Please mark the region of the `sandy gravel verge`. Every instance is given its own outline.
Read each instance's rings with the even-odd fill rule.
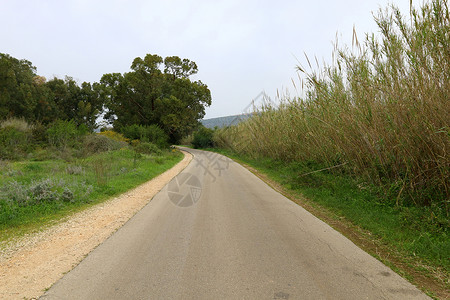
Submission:
[[[31,234],[2,246],[0,254],[0,299],[34,299],[42,295],[44,291],[80,262],[87,254],[104,241],[150,201],[167,183],[187,166],[192,159],[192,155],[183,151],[185,156],[181,162],[171,169],[134,189],[74,215],[65,221],[50,227],[40,232]]]

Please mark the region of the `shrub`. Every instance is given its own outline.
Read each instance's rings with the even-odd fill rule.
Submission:
[[[156,145],[161,149],[167,148],[169,144],[168,142],[169,138],[163,129],[162,129],[156,125],[151,125],[146,127],[145,133],[147,138],[143,141],[147,141]]]
[[[9,119],[0,123],[0,158],[12,159],[16,159],[26,155],[26,154],[32,150],[32,143],[30,143],[32,136],[32,129],[34,128],[25,121],[21,119]]]
[[[84,170],[82,166],[76,165],[70,165],[66,167],[66,170],[67,174],[72,175],[76,175],[83,174],[84,172]]]
[[[127,126],[123,127],[121,131],[124,135],[126,137],[131,140],[139,140],[142,142],[149,142],[155,144],[162,149],[168,147],[168,142],[169,138],[163,129],[162,129],[156,125],[145,126],[141,125],[134,124]]]
[[[34,201],[33,202],[37,204],[43,202],[51,202],[57,200],[58,200],[58,194],[55,188],[55,183],[50,179],[46,179],[41,181],[35,182],[30,186],[28,190],[29,192],[29,198]]]
[[[184,137],[180,140],[180,144],[183,145],[192,145],[193,138],[193,134],[189,134],[191,135],[188,135]]]
[[[93,189],[92,186],[81,183],[72,182],[68,183],[61,179],[59,180],[48,178],[28,183],[21,183],[14,180],[6,183],[0,187],[0,201],[6,202],[10,207],[19,206],[25,206],[34,205],[51,202],[65,202],[88,201],[88,196],[92,193]]]
[[[22,184],[14,180],[7,183],[3,186],[2,187],[2,192],[3,196],[2,198],[6,199],[9,205],[14,206],[16,205],[23,206],[27,205],[30,198],[28,194],[28,189]]]
[[[32,154],[31,160],[37,161],[41,161],[53,159],[57,157],[57,154],[47,148],[42,148],[38,147]]]
[[[124,142],[129,143],[130,139],[126,138],[120,133],[110,130],[105,130],[97,134],[100,135],[105,136],[109,138],[120,142]]]
[[[134,125],[129,125],[124,127],[120,130],[123,135],[127,138],[131,140],[139,140],[143,139],[145,135],[144,132],[145,129],[144,126],[136,124],[132,124]]]
[[[60,200],[64,202],[73,202],[74,198],[74,194],[70,189],[66,187],[62,193],[60,197]]]
[[[211,129],[205,127],[201,127],[200,129],[195,132],[193,136],[192,145],[196,148],[204,148],[213,147],[214,145],[213,139],[214,131]]]
[[[148,154],[161,155],[162,153],[161,149],[156,145],[152,143],[145,142],[143,143],[137,143],[135,147],[135,151],[139,153],[146,154]]]
[[[107,135],[95,134],[91,134],[84,137],[83,143],[83,149],[86,154],[92,154],[121,149],[129,145],[126,142],[111,138]]]
[[[8,127],[17,129],[18,131],[25,132],[30,132],[33,130],[33,126],[23,119],[17,118],[12,118],[2,121],[0,127],[3,128],[8,128]]]
[[[35,123],[32,129],[32,133],[33,143],[38,144],[46,144],[48,140],[47,139],[47,130],[46,126],[40,123]]]
[[[59,148],[73,147],[77,142],[77,138],[85,134],[85,130],[82,128],[78,129],[76,125],[73,120],[68,121],[58,120],[51,124],[47,130],[48,143],[52,146]]]

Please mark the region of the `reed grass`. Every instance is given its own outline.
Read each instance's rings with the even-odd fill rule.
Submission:
[[[263,107],[252,118],[238,125],[217,131],[214,138],[217,145],[256,158],[270,158],[285,161],[314,161],[326,167],[333,167],[334,172],[344,172],[365,178],[371,183],[381,187],[384,193],[384,200],[388,205],[421,207],[432,206],[443,215],[449,216],[450,176],[449,144],[450,130],[450,22],[448,4],[443,0],[434,0],[425,3],[418,9],[412,6],[406,18],[394,5],[379,11],[375,18],[380,35],[366,34],[364,42],[360,43],[354,34],[353,51],[336,47],[333,52],[335,59],[331,65],[325,65],[321,69],[308,71],[302,66],[297,66],[305,81],[304,96],[284,99],[279,107]]]

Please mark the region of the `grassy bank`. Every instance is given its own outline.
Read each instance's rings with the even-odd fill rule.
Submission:
[[[338,175],[321,165],[311,162],[303,163],[291,162],[269,159],[256,159],[227,150],[215,148],[210,150],[224,154],[250,167],[256,173],[292,200],[303,206],[351,239],[359,246],[373,255],[431,295],[443,298],[448,295],[450,264],[448,257],[450,246],[449,231],[434,225],[426,220],[430,214],[430,210],[413,207],[392,207],[383,201],[378,187],[344,174]]]
[[[39,161],[26,160],[18,161],[0,161],[0,241],[16,235],[34,230],[79,210],[124,192],[158,175],[173,166],[183,158],[181,153],[167,150],[158,155],[147,155],[137,153],[130,148],[124,148],[119,150],[100,153],[85,157],[72,159],[68,162],[60,159]]]

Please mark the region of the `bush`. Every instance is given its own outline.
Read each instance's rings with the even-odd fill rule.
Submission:
[[[30,132],[33,130],[33,126],[23,119],[15,118],[11,118],[1,122],[0,128],[14,128],[22,132]]]
[[[196,148],[204,148],[213,147],[214,145],[213,139],[214,131],[211,129],[205,127],[201,127],[198,131],[195,132],[193,136],[192,145]]]
[[[67,174],[72,175],[77,175],[84,174],[84,170],[82,166],[76,165],[70,165],[66,167],[66,170]]]
[[[46,144],[47,142],[47,130],[46,126],[41,123],[35,123],[32,129],[32,133],[33,141],[34,144]]]
[[[129,139],[125,137],[120,133],[110,130],[104,130],[97,134],[100,135],[105,136],[109,138],[120,142],[124,142],[129,143],[130,139]]]
[[[32,126],[25,121],[21,119],[9,119],[0,123],[0,158],[12,159],[16,159],[26,155],[30,151],[32,150],[32,143],[30,143],[32,136]]]
[[[180,140],[180,145],[192,145],[193,138],[193,134],[189,134],[191,135],[188,135],[184,137]]]
[[[144,135],[144,126],[135,124],[131,125],[129,125],[124,127],[120,130],[123,135],[127,138],[131,140],[139,140],[143,139]]]
[[[58,180],[54,179],[49,178],[36,181],[34,181],[29,184],[18,182],[13,180],[0,187],[0,201],[6,201],[10,207],[19,206],[26,206],[52,202],[65,202],[88,201],[88,197],[92,191],[92,186],[81,183],[68,183],[61,179]]]
[[[162,129],[156,125],[145,126],[141,125],[135,124],[123,127],[121,131],[125,137],[131,140],[139,140],[142,142],[149,142],[157,145],[161,149],[168,147],[168,142],[169,138],[163,129]]]
[[[59,199],[56,191],[55,188],[55,183],[50,179],[46,179],[41,181],[33,183],[29,188],[29,199],[34,200],[32,201],[36,203],[47,202],[51,202]]]
[[[36,161],[42,161],[54,159],[58,157],[57,153],[56,153],[50,149],[37,147],[32,154],[32,155],[30,158],[31,160]]]
[[[156,145],[152,143],[145,142],[143,143],[136,143],[135,150],[136,152],[144,154],[150,154],[161,155],[162,153],[161,149]]]
[[[85,136],[83,143],[83,148],[86,154],[92,154],[121,149],[129,145],[125,142],[110,138],[109,136],[97,134],[92,134]]]
[[[79,130],[73,120],[68,121],[58,120],[51,124],[47,130],[48,141],[50,145],[59,148],[73,147],[77,142],[77,138],[84,134],[84,130],[82,129]]]

